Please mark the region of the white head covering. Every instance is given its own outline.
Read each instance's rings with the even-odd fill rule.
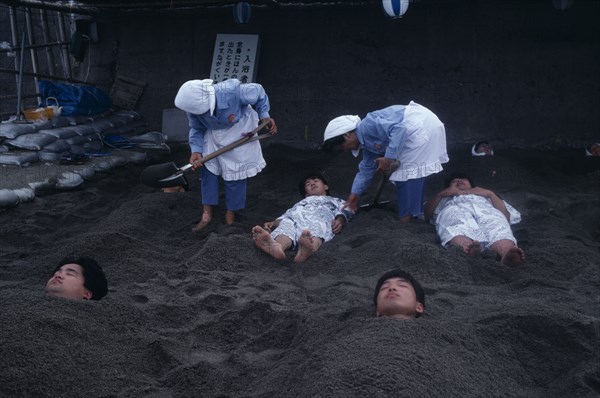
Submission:
[[[488,155],[484,152],[476,152],[476,148],[479,143],[480,142],[473,144],[471,151],[472,156],[485,156]],[[494,154],[493,148],[492,150],[491,148],[490,155],[491,156],[495,155]]]
[[[342,135],[351,131],[355,130],[358,124],[361,120],[359,116],[355,115],[344,115],[333,119],[329,122],[325,130],[324,135],[324,141]],[[359,155],[359,148],[351,151],[355,157]]]
[[[585,155],[588,156],[594,156],[589,150],[588,148],[593,145],[600,145],[600,143],[594,143],[589,145],[588,145],[585,150]]]
[[[186,112],[198,115],[203,114],[210,111],[211,116],[214,112],[216,102],[215,97],[215,90],[212,84],[214,82],[210,79],[205,79],[203,80],[191,80],[184,83],[180,88],[175,98],[175,106],[180,109]]]

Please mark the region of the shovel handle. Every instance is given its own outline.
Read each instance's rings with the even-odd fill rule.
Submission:
[[[216,157],[237,147],[249,141],[253,141],[257,139],[261,139],[272,134],[265,134],[258,136],[254,136],[255,133],[261,130],[265,127],[271,122],[265,121],[259,125],[253,130],[249,133],[248,133],[243,137],[221,148],[216,151],[211,153],[200,159],[196,164],[202,164]],[[192,167],[191,163],[188,168]]]

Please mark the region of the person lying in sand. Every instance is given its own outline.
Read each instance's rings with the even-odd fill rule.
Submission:
[[[318,250],[323,243],[332,239],[334,235],[340,233],[343,227],[353,214],[349,209],[342,210],[344,200],[329,196],[329,187],[325,178],[320,173],[311,173],[299,181],[299,192],[303,198],[276,220],[265,223],[263,227],[256,226],[251,230],[257,247],[278,260],[286,259],[285,251],[297,246],[298,250],[294,262],[305,262],[312,254]]]
[[[52,276],[46,284],[45,291],[49,295],[73,299],[100,300],[107,294],[107,281],[104,273],[101,267],[96,261],[89,257],[81,256],[83,257],[67,257],[61,260],[59,264],[54,271]]]
[[[376,309],[376,316],[380,317],[384,316],[399,319],[410,319],[420,317],[425,308],[425,294],[421,285],[408,273],[400,269],[396,269],[387,272],[379,278],[376,285],[374,295],[374,302]]]
[[[471,178],[463,173],[455,173],[446,181],[446,188],[438,193],[424,205],[425,219],[434,225],[443,247],[449,244],[461,248],[468,256],[478,256],[483,249],[489,249],[497,254],[502,264],[513,266],[524,262],[525,258],[524,251],[518,245],[509,225],[520,222],[521,217],[519,212],[492,191],[474,185]]]

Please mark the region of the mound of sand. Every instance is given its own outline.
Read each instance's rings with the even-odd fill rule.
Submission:
[[[297,179],[310,170],[325,171],[335,196],[346,197],[358,162],[346,153],[331,158],[319,153],[273,144],[264,149],[268,167],[249,181],[248,205],[233,226],[223,224],[224,209],[218,209],[214,223],[197,235],[189,232],[200,217],[198,182],[192,180],[192,192],[166,194],[137,183],[142,166],[135,166],[77,191],[46,196],[0,214],[2,234],[0,244],[0,395],[8,397],[433,397],[593,397],[600,393],[599,337],[600,191],[598,164],[569,152],[497,151],[495,158],[470,158],[467,147],[451,151],[447,170],[467,170],[481,186],[495,190],[522,213],[523,221],[513,227],[528,262],[517,268],[502,267],[492,256],[470,258],[439,246],[433,226],[421,222],[403,226],[395,220],[395,204],[360,212],[342,233],[301,266],[289,260],[277,262],[254,247],[250,232],[253,226],[275,218],[298,200]],[[92,255],[104,268],[109,280],[109,295],[99,302],[73,301],[45,296],[42,288],[59,259],[68,254]],[[372,294],[378,276],[396,266],[412,273],[426,289],[426,314],[418,320],[402,321],[374,317]],[[428,181],[427,194],[439,191],[444,175],[437,175]],[[382,199],[394,199],[393,187],[386,187]],[[188,161],[183,150],[175,161],[181,165]]]

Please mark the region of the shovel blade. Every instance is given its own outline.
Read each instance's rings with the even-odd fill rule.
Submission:
[[[161,181],[179,172],[180,170],[175,164],[174,162],[168,162],[149,166],[143,170],[140,176],[140,181],[145,185],[152,187],[158,188],[171,187],[181,185],[184,177],[182,174],[176,178],[166,181]]]

